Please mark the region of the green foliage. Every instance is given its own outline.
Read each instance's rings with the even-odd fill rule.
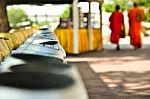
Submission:
[[[10,23],[15,25],[16,24],[27,20],[27,16],[24,10],[23,10],[19,8],[15,8],[13,7],[9,9],[8,12],[8,19]]]
[[[66,10],[61,14],[60,18],[67,18],[67,20],[70,16],[71,11],[70,6],[67,6]]]
[[[146,16],[145,21],[150,22],[150,12],[148,12],[144,15]]]
[[[107,12],[112,12],[116,9],[114,9],[114,5],[109,3],[110,4],[103,4],[103,10]]]
[[[140,6],[149,7],[150,7],[150,1],[148,0],[140,0],[139,3]]]
[[[140,6],[149,7],[150,7],[150,3],[149,0],[131,0],[133,1],[127,0],[110,0],[111,2],[107,4],[103,4],[103,7],[104,11],[110,12],[114,11],[114,8],[116,4],[119,4],[121,8],[122,12],[123,11],[130,8],[132,6],[128,4],[134,2],[135,2],[139,4]]]
[[[131,8],[133,2],[137,2],[136,3],[140,5],[138,6],[142,6],[145,10],[146,8],[145,13],[145,17],[146,15],[145,21],[146,21],[150,22],[150,4],[149,0],[109,0],[110,2],[106,4],[104,2],[103,7],[103,11],[109,12],[113,12],[115,9],[115,5],[118,4],[120,5],[122,11],[126,10],[130,8]]]
[[[107,12],[113,12],[115,9],[115,7],[117,4],[120,5],[120,9],[123,11],[129,8],[128,2],[130,1],[128,0],[111,0],[111,2],[107,4],[104,4],[103,9]]]

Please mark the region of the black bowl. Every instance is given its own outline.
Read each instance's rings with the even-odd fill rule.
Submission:
[[[56,64],[50,63],[52,64],[48,63],[42,63],[44,64],[40,63],[28,63],[24,64],[16,65],[10,67],[9,69],[13,72],[54,72],[52,73],[57,72],[57,73],[60,72],[61,73],[62,72],[70,67],[70,65],[66,64],[62,64],[54,63]]]
[[[68,87],[72,85],[73,85],[74,81],[72,78],[62,75],[47,73],[30,72],[8,72],[6,73],[1,73],[0,76],[0,85],[3,86],[19,88],[28,89],[40,89],[38,90],[43,89],[60,89]]]
[[[61,63],[64,61],[58,58],[46,56],[38,55],[32,54],[20,53],[16,53],[11,55],[11,56],[15,58],[22,59],[25,61],[30,62],[50,62],[57,63]]]

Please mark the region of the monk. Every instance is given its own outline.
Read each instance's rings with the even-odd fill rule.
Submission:
[[[121,27],[124,22],[124,20],[122,12],[118,11],[120,10],[120,6],[118,5],[116,5],[116,8],[114,9],[116,9],[111,15],[109,19],[110,23],[111,35],[110,39],[111,43],[117,44],[117,46],[116,50],[120,50],[119,41],[120,37]]]
[[[130,40],[130,44],[134,46],[135,49],[143,47],[142,46],[141,31],[141,21],[144,20],[144,10],[142,10],[138,7],[136,3],[134,3],[133,5],[133,9],[132,7],[128,12],[129,24],[129,30]],[[140,15],[138,15],[139,12]]]

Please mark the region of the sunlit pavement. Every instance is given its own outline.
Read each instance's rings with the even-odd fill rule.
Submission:
[[[133,49],[135,48],[131,45],[130,44],[130,37],[128,36],[124,37],[126,38],[121,38],[119,42],[121,48],[124,49]],[[116,45],[115,44],[111,44],[109,40],[109,35],[106,37],[104,37],[105,41],[104,44],[104,48],[107,49],[115,49],[116,47]],[[150,36],[144,37],[143,35],[142,40],[143,45],[142,49],[145,48],[143,49],[147,48],[150,49]]]
[[[125,96],[125,97],[120,99],[150,99],[150,37],[144,37],[143,40],[143,47],[140,49],[134,50],[134,49],[129,43],[129,37],[124,38],[126,39],[121,39],[120,42],[121,50],[118,51],[114,49],[116,46],[111,44],[108,42],[104,44],[104,49],[91,52],[84,53],[76,56],[72,56],[68,55],[67,60],[69,62],[74,63],[78,65],[79,69],[85,69],[80,71],[83,72],[84,76],[87,75],[84,80],[86,81],[88,87],[89,93],[91,88],[94,86],[98,84],[94,82],[90,82],[91,80],[90,79],[94,80],[95,79],[99,80],[100,86],[102,88],[98,89],[96,88],[97,92],[99,90],[99,94],[98,92],[95,93],[98,94],[103,95],[108,94],[120,96]],[[91,76],[91,72],[87,72],[90,71],[86,68],[88,68],[94,71],[95,75]],[[110,99],[117,99],[115,98],[107,98]],[[81,67],[86,67],[84,68],[79,68]],[[97,98],[92,98],[95,99],[99,99]],[[135,96],[137,97],[139,98],[135,98]],[[97,78],[93,77],[96,76]]]

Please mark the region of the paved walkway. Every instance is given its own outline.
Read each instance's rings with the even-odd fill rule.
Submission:
[[[91,52],[85,53],[75,56],[69,56],[68,54],[67,61],[70,63],[74,64],[78,67],[86,87],[89,95],[90,99],[150,99],[150,38],[148,37],[144,39],[144,45],[142,49],[140,49],[134,50],[133,47],[128,44],[127,40],[129,40],[128,38],[124,39],[121,40],[121,50],[117,51],[115,49],[115,45],[110,45],[109,42],[104,45],[104,49]]]

